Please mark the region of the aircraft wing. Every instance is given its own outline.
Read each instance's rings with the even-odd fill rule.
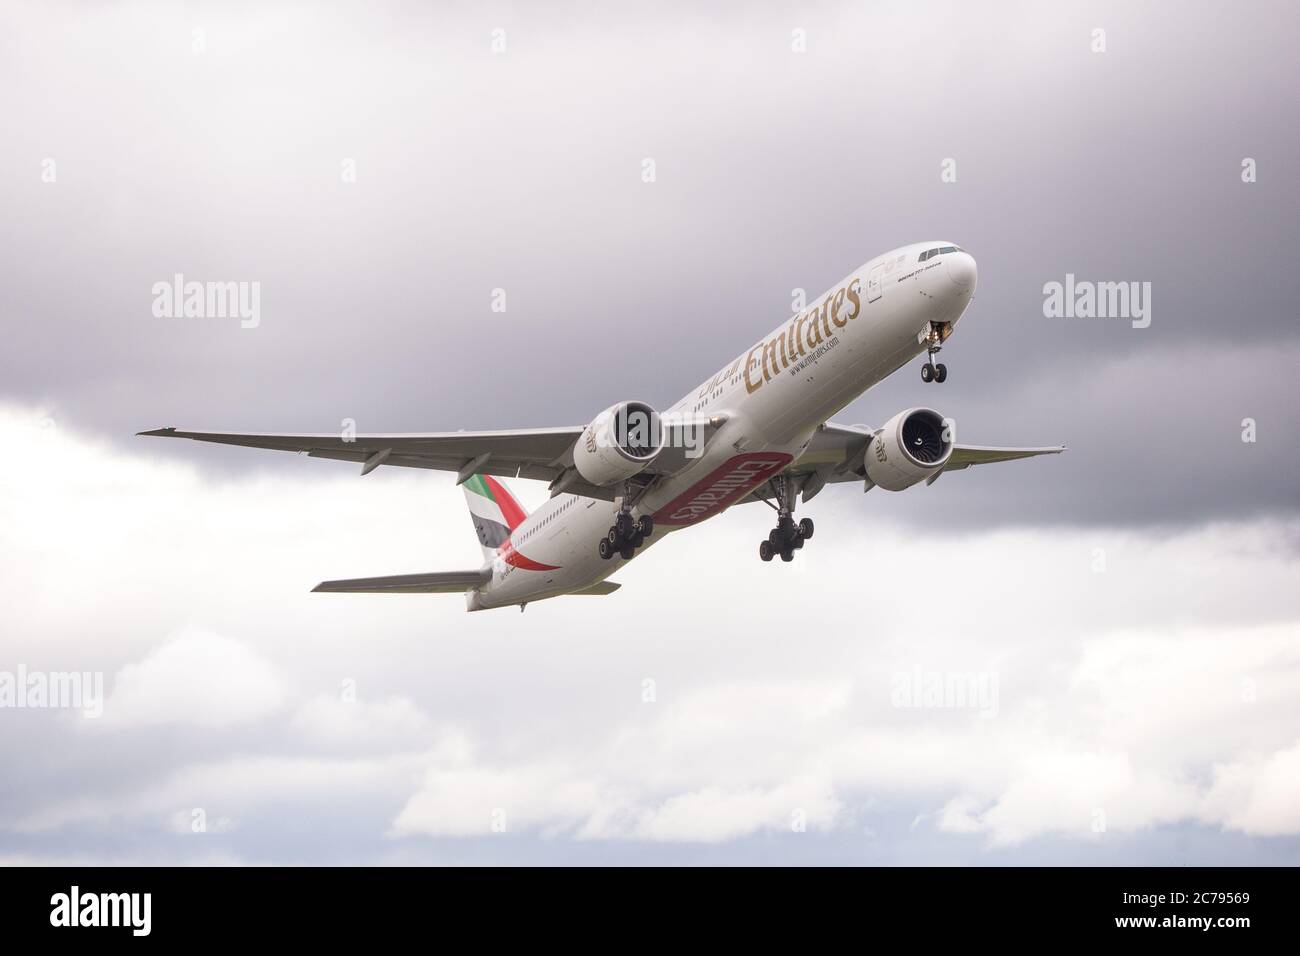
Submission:
[[[1059,454],[1065,450],[1065,446],[1021,447],[1005,447],[965,445],[957,444],[954,449],[952,455],[943,470],[945,472],[959,470],[975,465],[1008,461],[1050,454]]]
[[[295,452],[315,457],[360,463],[362,476],[382,465],[423,468],[457,473],[459,482],[476,473],[549,481],[555,494],[562,491],[599,499],[614,501],[615,490],[586,483],[574,470],[572,450],[585,425],[559,428],[500,431],[364,434],[345,437],[341,434],[238,433],[199,431],[168,427],[137,433],[144,436],[180,438],[230,445]],[[866,426],[846,426],[828,422],[819,428],[806,452],[787,469],[787,473],[805,478],[803,497],[807,501],[826,484],[863,479],[862,456],[874,430]],[[958,444],[942,473],[982,464],[1062,452],[1065,447],[1009,448]],[[671,474],[675,461],[666,459],[662,466],[650,468],[636,479],[645,482],[659,473],[661,467]]]
[[[875,430],[867,426],[846,426],[828,422],[818,430],[805,453],[787,468],[787,474],[804,477],[803,499],[808,500],[827,484],[863,480],[865,476],[862,457]],[[943,473],[964,469],[971,466],[1062,453],[1066,446],[1004,447],[957,444],[944,468],[926,481],[930,485]]]
[[[487,582],[491,575],[486,569],[481,571],[460,571],[397,575],[378,577],[325,581],[313,588],[313,592],[364,593],[456,593],[468,591]]]
[[[365,475],[380,465],[423,468],[457,473],[460,482],[475,473],[558,482],[563,476],[564,491],[612,501],[615,491],[584,483],[573,470],[572,448],[585,426],[499,431],[363,434],[345,437],[341,434],[232,433],[188,430],[171,427],[139,432],[145,436],[180,438],[230,445],[296,452],[313,457],[361,463]]]

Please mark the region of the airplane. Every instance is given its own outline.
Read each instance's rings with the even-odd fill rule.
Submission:
[[[764,502],[776,512],[776,526],[759,545],[759,559],[789,561],[815,534],[811,518],[795,519],[796,503],[807,503],[828,484],[862,481],[864,490],[900,491],[971,466],[1060,453],[1065,446],[1017,448],[957,444],[952,420],[929,407],[905,408],[879,427],[833,424],[831,415],[923,353],[922,381],[938,384],[947,380],[946,365],[933,361],[974,298],[978,272],[974,257],[952,242],[922,242],[901,247],[871,259],[742,353],[662,414],[643,401],[624,401],[609,407],[584,426],[493,431],[336,435],[205,432],[166,427],[137,434],[297,452],[315,457],[360,463],[363,477],[381,466],[425,468],[457,473],[484,557],[481,567],[465,570],[324,581],[313,591],[357,593],[464,593],[469,611],[527,604],[563,595],[609,595],[622,585],[607,580],[614,571],[669,533],[694,527],[739,503]],[[547,480],[552,495],[530,515],[500,478]]]

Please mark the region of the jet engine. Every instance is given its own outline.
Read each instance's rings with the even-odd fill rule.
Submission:
[[[867,477],[873,484],[890,491],[900,491],[938,473],[948,461],[953,449],[952,423],[935,410],[924,408],[913,408],[896,414],[873,436],[864,453],[864,463]]]
[[[583,479],[597,486],[610,486],[633,477],[650,465],[662,450],[663,430],[659,415],[650,405],[640,402],[630,401],[614,405],[602,412],[584,430],[573,448],[574,466]]]

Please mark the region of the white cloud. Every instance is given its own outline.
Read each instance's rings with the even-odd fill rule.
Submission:
[[[945,806],[939,825],[952,827],[952,832],[988,832],[995,844],[1011,845],[1049,833],[1072,837],[1088,837],[1111,831],[1126,831],[1187,818],[1196,810],[1195,788],[1133,767],[1127,755],[1120,753],[1078,753],[1046,751],[1026,755],[1023,769],[1010,780],[987,810],[972,813],[970,799]]]
[[[430,747],[439,733],[433,722],[408,698],[398,696],[385,698],[375,701],[346,699],[340,695],[318,695],[303,702],[292,715],[290,725],[303,742],[325,749],[343,749],[376,753],[418,750]],[[455,745],[462,749],[468,747],[468,742],[461,740]]]
[[[798,778],[770,788],[707,786],[657,799],[644,791],[646,781],[627,780],[616,784],[606,778],[586,777],[576,767],[550,764],[493,770],[471,768],[430,771],[422,788],[404,807],[393,824],[393,835],[466,836],[529,830],[590,840],[642,840],[656,842],[717,843],[768,830],[790,832],[831,829],[843,808],[827,782]]]
[[[762,831],[802,832],[806,829],[830,829],[843,808],[828,782],[798,779],[769,789],[751,788],[732,790],[711,786],[671,797],[654,809],[642,812],[630,832],[618,835],[639,839],[714,843],[738,838]]]
[[[500,770],[471,768],[429,771],[420,790],[409,800],[393,822],[393,835],[465,836],[572,827],[610,801],[597,781],[585,778],[562,766],[535,764]]]
[[[187,764],[150,775],[144,785],[108,793],[83,792],[47,802],[12,824],[14,831],[30,834],[48,833],[68,827],[104,826],[118,832],[128,823],[152,834],[177,832],[179,822],[201,808],[209,821],[217,821],[216,832],[194,835],[197,840],[224,830],[246,829],[240,824],[254,815],[270,816],[273,830],[299,816],[309,816],[340,801],[382,802],[414,786],[427,757],[414,755],[380,760],[283,756],[236,756]]]
[[[1289,748],[1274,752],[1264,757],[1254,756],[1245,760],[1215,767],[1213,785],[1205,801],[1203,818],[1252,835],[1265,836],[1300,834],[1300,741]]]
[[[176,724],[215,728],[256,722],[277,710],[285,700],[285,688],[269,662],[241,643],[209,632],[190,630],[168,640],[137,663],[129,664],[117,674],[105,707],[105,723],[117,727]]]
[[[477,551],[458,493],[445,478],[382,469],[363,482],[316,461],[277,475],[211,476],[169,460],[164,442],[120,452],[59,428],[40,432],[49,454],[17,462],[13,443],[0,443],[0,519],[0,583],[12,651],[32,667],[101,668],[115,676],[101,722],[28,719],[33,732],[4,734],[0,756],[26,770],[9,819],[54,858],[69,855],[60,834],[138,832],[181,840],[180,858],[257,856],[310,860],[333,847],[332,828],[351,827],[345,847],[367,846],[370,860],[427,846],[426,838],[544,835],[586,847],[727,843],[758,834],[877,832],[877,846],[897,838],[873,817],[885,804],[935,838],[1010,849],[1041,838],[1098,841],[1174,823],[1258,835],[1300,834],[1294,799],[1300,762],[1300,604],[1290,526],[1224,524],[1170,536],[1067,531],[916,535],[874,517],[865,540],[862,496],[829,490],[817,499],[818,538],[792,567],[761,565],[751,547],[767,513],[745,508],[664,543],[618,575],[626,587],[607,599],[538,602],[526,613],[465,614],[456,598],[310,595],[306,587],[324,577],[461,566]],[[893,676],[917,672],[996,676],[996,717],[963,707],[898,706]],[[203,838],[183,834],[195,807],[214,823]],[[1108,572],[1091,572],[1091,548],[1100,537],[1108,546]],[[0,409],[0,428],[32,423],[32,413]],[[157,747],[158,738],[183,742],[202,729],[204,748]],[[917,582],[942,581],[942,600],[929,600]],[[355,703],[340,698],[343,682],[358,689]],[[645,679],[654,680],[655,702],[642,700]]]

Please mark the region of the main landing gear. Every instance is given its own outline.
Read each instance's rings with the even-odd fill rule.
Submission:
[[[801,549],[806,541],[814,535],[814,522],[809,518],[805,518],[796,523],[793,516],[796,490],[792,481],[784,475],[777,475],[770,483],[780,505],[772,505],[778,513],[778,524],[760,544],[759,554],[762,561],[769,563],[778,553],[784,563],[792,561],[796,550]]]
[[[814,525],[810,518],[803,518],[796,524],[791,516],[785,515],[778,520],[778,526],[769,533],[769,537],[760,543],[760,559],[766,562],[772,560],[775,555],[779,554],[784,562],[793,561],[794,551],[801,549],[805,541],[813,537]]]
[[[617,553],[625,560],[631,559],[637,549],[653,534],[654,522],[650,515],[643,515],[639,518],[632,518],[630,497],[625,495],[614,522],[605,536],[598,543],[598,553],[602,559],[609,560]]]

